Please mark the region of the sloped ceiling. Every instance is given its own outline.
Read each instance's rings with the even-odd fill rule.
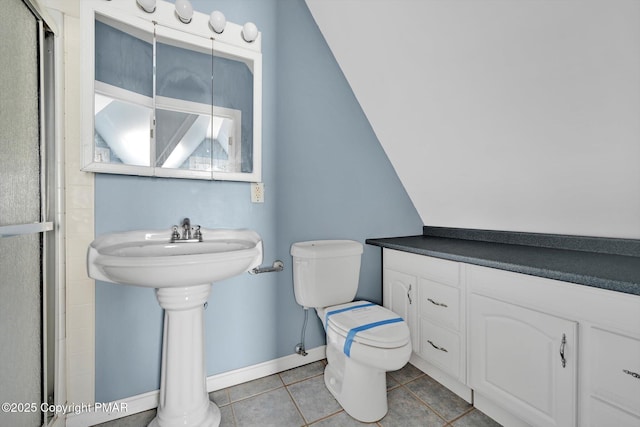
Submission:
[[[425,225],[619,237],[640,238],[640,2],[633,0],[568,0],[554,3],[546,0],[305,0],[311,12],[420,215]]]

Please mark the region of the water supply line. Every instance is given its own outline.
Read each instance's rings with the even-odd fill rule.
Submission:
[[[303,307],[304,311],[304,319],[301,334],[301,342],[296,345],[295,350],[296,353],[302,356],[306,356],[307,354],[306,350],[305,349],[305,333],[308,320],[308,310],[310,310],[306,307]]]

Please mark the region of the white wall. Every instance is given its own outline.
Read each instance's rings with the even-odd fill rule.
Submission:
[[[640,0],[455,0],[305,0],[420,215],[425,225],[618,237],[640,238]]]

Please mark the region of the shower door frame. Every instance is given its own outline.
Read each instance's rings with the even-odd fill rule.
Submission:
[[[47,410],[65,402],[64,353],[65,333],[64,316],[64,299],[63,295],[64,273],[64,196],[64,159],[62,122],[63,118],[62,85],[63,55],[64,50],[62,36],[58,29],[61,23],[61,16],[53,18],[46,8],[41,5],[40,0],[22,0],[33,15],[38,27],[38,44],[37,48],[39,84],[39,115],[38,119],[40,155],[40,222],[0,226],[0,238],[23,235],[41,234],[41,251],[40,255],[41,271],[41,390],[42,414],[41,421],[44,426],[55,425],[65,418],[63,414]]]

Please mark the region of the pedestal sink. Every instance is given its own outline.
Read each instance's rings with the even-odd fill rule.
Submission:
[[[262,264],[262,239],[256,232],[249,230],[202,229],[202,242],[170,243],[172,229],[162,230],[138,231],[106,234],[98,237],[89,246],[87,260],[89,276],[95,279],[125,285],[132,285],[156,288],[156,295],[160,305],[164,310],[164,322],[160,396],[157,416],[148,426],[167,427],[179,426],[188,427],[217,427],[220,422],[220,409],[208,398],[204,357],[204,306],[210,294],[211,283],[248,271]]]

